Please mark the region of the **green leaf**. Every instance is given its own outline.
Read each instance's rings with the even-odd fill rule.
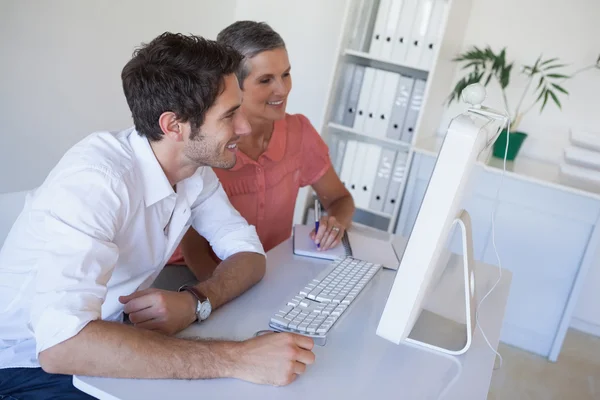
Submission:
[[[489,74],[485,82],[484,86],[487,86],[489,83],[492,77],[492,74]]]
[[[502,70],[499,79],[500,84],[503,90],[504,89],[509,86],[510,77],[510,73],[512,69],[513,65],[512,63]]]
[[[546,77],[553,78],[570,78],[566,75],[562,74],[549,74],[545,76],[548,76]]]
[[[544,95],[544,100],[540,110],[540,112],[542,112],[547,102],[548,98],[549,91],[547,90],[545,90]]]
[[[535,102],[537,103],[543,96],[545,93],[546,89],[544,86],[541,91]]]
[[[541,66],[548,64],[557,60],[559,59],[557,58],[553,58],[549,59],[545,61],[542,64],[541,62]]]
[[[540,64],[540,63],[542,56],[541,54],[536,61],[534,65],[533,69],[536,70]]]
[[[471,61],[462,67],[461,69],[466,69],[473,66],[479,67],[479,66],[483,67],[484,65],[485,64],[479,61]]]
[[[552,83],[551,85],[556,89],[562,92],[563,93],[568,95],[569,94],[567,90],[566,90],[562,87],[556,84]]]
[[[544,75],[540,76],[539,82],[535,90],[537,91],[541,86],[544,81],[544,76],[542,76]]]
[[[548,90],[548,91],[553,99],[555,103],[556,103],[560,110],[561,108],[562,110],[561,104],[558,99],[556,95],[555,95],[553,91]]]
[[[566,64],[554,64],[556,65],[551,65],[545,68],[544,67],[544,71],[551,70],[549,69],[561,68],[566,66]]]

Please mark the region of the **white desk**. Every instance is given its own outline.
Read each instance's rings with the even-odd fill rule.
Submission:
[[[476,330],[471,348],[466,354],[457,357],[445,356],[407,345],[395,345],[374,334],[395,275],[394,271],[384,270],[377,274],[329,333],[325,347],[315,346],[316,362],[291,385],[280,387],[263,386],[232,379],[183,381],[173,380],[142,380],[74,377],[75,387],[101,399],[213,399],[265,399],[278,398],[287,400],[312,398],[347,399],[381,398],[434,399],[444,395],[443,399],[486,399],[496,356],[485,342],[479,329]],[[208,338],[239,339],[249,338],[257,331],[268,328],[269,319],[277,306],[286,300],[289,294],[299,289],[322,269],[328,262],[293,255],[289,239],[268,253],[267,274],[262,281],[243,295],[214,312],[208,320],[201,324],[194,324],[181,333],[182,337],[198,336]],[[511,278],[510,272],[505,271],[501,282],[481,306],[479,320],[490,342],[497,349]],[[476,268],[478,297],[482,297],[498,278],[497,268],[479,263]],[[400,237],[397,243],[404,243]]]

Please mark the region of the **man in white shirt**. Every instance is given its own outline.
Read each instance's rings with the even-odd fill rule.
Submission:
[[[250,132],[250,126],[239,110],[241,94],[235,73],[241,58],[237,52],[202,38],[166,33],[137,50],[122,71],[123,88],[136,127],[116,134],[106,132],[91,134],[68,151],[38,189],[30,194],[0,253],[0,398],[90,398],[72,386],[72,374],[132,378],[165,378],[188,379],[232,377],[258,383],[281,385],[289,383],[314,360],[312,339],[292,334],[269,334],[242,342],[182,340],[170,336],[196,321],[207,318],[211,310],[238,296],[260,280],[265,272],[265,254],[254,229],[233,209],[211,167],[230,168],[235,164],[237,139]],[[176,293],[149,288],[191,224],[208,241],[222,261],[212,278]],[[122,324],[124,313],[132,324]]]

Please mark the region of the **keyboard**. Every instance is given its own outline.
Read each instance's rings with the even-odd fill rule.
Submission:
[[[334,261],[315,278],[308,282],[306,286],[298,292],[291,294],[288,301],[278,308],[270,320],[269,327],[282,332],[293,332],[312,337],[317,345],[325,345],[327,335],[337,320],[341,317],[367,284],[382,267],[380,264],[375,264],[351,257],[347,257]]]

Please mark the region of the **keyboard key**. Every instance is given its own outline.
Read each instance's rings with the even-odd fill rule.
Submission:
[[[314,300],[319,294],[323,290],[317,287],[310,292],[307,297]]]
[[[316,333],[319,334],[323,334],[327,333],[330,327],[330,326],[325,327],[322,325],[317,329]]]
[[[288,327],[289,321],[288,321],[283,318],[276,317],[272,317],[271,320],[274,324],[280,325],[282,327]]]
[[[308,324],[307,324],[303,322],[303,323],[299,325],[297,329],[301,331],[306,331],[308,327]]]
[[[279,313],[281,313],[285,315],[287,314],[294,309],[294,307],[287,305],[283,305],[285,306],[281,306],[279,310]]]
[[[302,312],[306,312],[309,313],[316,309],[316,308],[321,306],[321,303],[308,299],[304,299],[300,304],[300,305]]]
[[[320,294],[320,295],[316,297],[316,300],[322,303],[329,303],[332,301],[333,297],[330,295],[326,295]]]

